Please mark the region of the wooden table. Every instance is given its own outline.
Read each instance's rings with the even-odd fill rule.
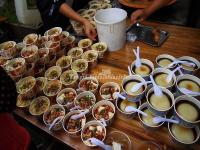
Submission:
[[[121,84],[121,79],[128,74],[127,70],[127,66],[131,64],[131,63],[135,58],[133,54],[132,49],[139,45],[141,48],[141,57],[149,59],[155,63],[155,58],[160,54],[164,54],[164,53],[172,55],[176,57],[187,55],[194,57],[199,60],[200,58],[200,29],[195,29],[170,25],[161,24],[145,22],[144,24],[157,27],[164,30],[169,31],[170,36],[164,44],[160,47],[152,47],[141,42],[127,43],[125,47],[117,52],[107,53],[105,57],[102,62],[100,62],[96,68],[92,70],[92,75],[97,75],[102,77],[100,81],[101,84],[107,81],[113,81]],[[135,148],[144,141],[153,141],[161,145],[163,149],[184,149],[183,147],[181,148],[171,142],[166,125],[162,128],[157,131],[151,132],[144,129],[138,120],[138,116],[132,119],[128,119],[124,117],[118,112],[116,113],[115,119],[111,127],[106,128],[108,132],[115,130],[119,130],[125,132],[130,138],[132,142],[133,148]],[[25,113],[19,109],[16,109],[15,113],[37,127],[46,132],[57,140],[72,147],[72,148],[81,150],[90,149],[82,143],[80,138],[70,138],[63,130],[56,132],[49,132],[47,127],[42,123],[41,123],[35,118]],[[190,147],[190,149],[200,149],[200,144]]]

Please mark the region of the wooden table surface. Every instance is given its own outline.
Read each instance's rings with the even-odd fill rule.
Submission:
[[[100,62],[96,68],[92,70],[91,74],[100,77],[100,84],[109,81],[113,81],[121,84],[121,81],[124,76],[128,75],[127,68],[135,58],[132,51],[133,48],[136,48],[136,46],[140,46],[141,50],[141,57],[148,59],[155,63],[155,59],[157,55],[164,54],[169,54],[178,57],[186,55],[194,57],[200,61],[200,30],[198,29],[189,28],[177,26],[156,23],[144,22],[144,24],[156,27],[168,31],[170,35],[166,42],[160,47],[152,47],[141,42],[127,43],[125,47],[118,51],[110,53],[108,52],[102,62]],[[133,149],[136,149],[138,145],[145,141],[153,141],[157,143],[164,149],[189,149],[186,147],[179,147],[178,145],[171,142],[166,125],[162,128],[156,131],[151,132],[144,129],[140,123],[137,117],[130,119],[126,118],[117,112],[115,119],[111,126],[107,128],[108,133],[114,130],[119,130],[125,132],[130,138],[132,142]],[[57,140],[72,147],[73,148],[79,150],[83,150],[90,149],[82,143],[80,138],[70,138],[63,130],[56,132],[50,132],[46,126],[35,118],[31,116],[19,109],[16,109],[15,113],[37,127],[46,132]],[[192,149],[200,150],[200,145],[199,143],[189,148]]]

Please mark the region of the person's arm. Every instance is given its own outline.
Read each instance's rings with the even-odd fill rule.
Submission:
[[[131,18],[132,23],[140,22],[146,19],[147,18],[153,13],[159,9],[165,6],[170,2],[173,0],[154,0],[151,5],[150,4],[147,8],[143,9],[139,9],[132,13]]]
[[[70,7],[65,3],[64,3],[60,6],[59,11],[60,13],[67,17],[71,18],[71,19],[82,23],[83,24],[86,36],[88,36],[90,39],[95,40],[96,36],[96,32],[95,30],[88,20],[82,17],[78,14]]]

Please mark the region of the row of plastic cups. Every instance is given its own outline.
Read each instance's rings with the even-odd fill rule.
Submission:
[[[172,137],[176,139],[179,143],[186,144],[193,144],[197,142],[199,138],[200,134],[199,126],[200,122],[199,118],[200,102],[196,99],[192,97],[184,95],[182,95],[174,100],[173,111],[173,115],[175,116],[171,118],[174,119],[178,122],[178,127],[179,125],[182,129],[186,129],[189,128],[193,130],[194,130],[194,135],[196,135],[196,138],[192,141],[188,143],[181,141],[178,139],[172,133],[171,125],[176,123],[168,123],[168,129]],[[139,114],[138,115],[140,120],[145,128],[149,130],[154,130],[161,127],[164,123],[165,122],[157,123],[159,124],[153,123],[152,122],[154,117],[160,116],[160,114],[161,113],[157,113],[158,109],[155,113],[155,111],[152,111],[152,106],[148,102],[143,104],[138,108],[142,111],[148,112],[148,115],[150,115],[148,119]],[[166,115],[162,115],[161,117],[167,118],[166,117]],[[190,107],[189,108],[185,107],[186,105]],[[192,119],[194,120],[189,120]],[[195,108],[195,112],[194,110]]]
[[[174,70],[177,66],[177,65],[181,67],[180,70],[181,70],[183,74],[195,74],[200,67],[200,62],[194,58],[193,57],[185,56],[181,57],[177,59],[170,55],[162,54],[164,55],[159,55],[156,59],[157,66],[162,68],[167,69]],[[147,59],[140,59],[143,69],[143,70],[141,69],[142,74],[140,74],[135,65],[136,63],[136,61],[134,61],[131,65],[131,73],[134,74],[138,74],[144,78],[145,80],[149,80],[149,75],[153,73],[154,71],[154,64],[150,61]],[[189,66],[189,64],[181,64],[177,61],[187,62],[196,65],[194,66]],[[170,62],[160,62],[164,60],[168,61]],[[175,64],[171,65],[169,65],[173,63]],[[176,62],[178,63],[175,63]],[[165,63],[167,64],[164,64]]]
[[[92,45],[91,44],[91,48],[87,47],[85,47],[86,49],[90,51],[91,50],[92,50],[93,54],[95,50],[98,54],[98,58],[101,59],[103,58],[104,54],[105,53],[107,49],[107,45],[105,43],[101,42],[100,43],[96,43]],[[75,47],[69,50],[67,54],[68,55],[70,55],[72,57],[73,61],[74,61],[81,58],[81,57],[84,52],[84,47],[80,47],[82,46],[78,47]],[[86,51],[85,53],[87,53]]]
[[[141,93],[136,93],[134,96],[132,92],[131,95],[128,90],[131,90],[126,88],[127,84],[127,83],[134,82],[134,81],[138,81],[138,79],[145,80],[138,76],[129,76],[124,78],[127,80],[123,80],[122,85],[124,93],[123,94],[126,99],[133,102],[140,102],[145,95],[146,95],[147,102],[150,104],[151,108],[150,108],[153,112],[158,114],[161,115],[166,115],[173,106],[174,102],[174,96],[171,91],[165,88],[161,87],[160,88],[162,92],[163,95],[159,97],[158,95],[157,97],[154,91],[154,88],[151,88],[151,85],[148,89],[146,83],[143,81],[144,85],[143,84],[143,89],[139,92]],[[162,100],[164,104],[165,102],[168,107],[168,109],[163,110],[159,110],[159,111],[152,106],[152,99],[155,99],[153,103],[154,103],[154,105],[160,104],[159,105],[163,104],[161,102]],[[179,78],[186,80],[185,79],[184,76],[186,77],[192,77],[196,78],[195,76],[189,75],[184,75]],[[177,86],[177,90],[179,88],[181,88]],[[198,77],[197,79],[199,80]],[[200,82],[195,82],[198,83]],[[153,97],[155,98],[150,98]],[[149,89],[150,88],[152,89]]]
[[[182,142],[174,136],[171,132],[171,128],[170,128],[172,123],[169,123],[168,126],[169,131],[172,137],[176,139],[179,143],[186,144],[193,144],[197,142],[199,138],[200,134],[199,129],[200,120],[199,119],[200,102],[196,99],[192,97],[184,95],[175,99],[172,103],[168,110],[169,111],[173,106],[173,115],[174,115],[173,119],[174,119],[178,122],[178,126],[179,126],[184,129],[190,128],[194,131],[194,135],[196,135],[194,140],[187,143]],[[128,102],[127,100],[117,99],[116,103],[116,107],[120,113],[127,117],[132,118],[136,115],[136,112],[127,112],[123,109],[127,106],[132,106],[137,108],[142,111],[148,115],[148,117],[142,115],[138,113],[138,116],[145,129],[149,130],[150,131],[160,128],[164,123],[164,121],[159,123],[155,123],[153,120],[154,117],[161,117],[166,118],[166,114],[167,113],[163,114],[163,111],[159,110],[156,108],[147,100],[147,102],[141,105],[140,106],[140,102]],[[188,104],[193,106],[192,109],[190,105],[190,108],[184,106],[185,104],[188,105]],[[189,120],[188,117],[193,118],[193,121]]]
[[[77,115],[85,111],[86,110],[73,110],[66,114],[64,118],[64,116],[57,122],[56,122],[55,126],[53,126],[52,130],[60,130],[62,125],[64,129],[70,136],[74,136],[76,137],[80,135],[81,130],[85,130],[83,129],[87,128],[87,124],[85,127],[86,121],[86,115],[84,115],[78,119],[76,120],[79,122],[79,126],[77,130],[69,130],[69,128],[67,128],[67,125],[70,125],[71,122],[68,121],[70,120],[72,115]],[[92,110],[92,114],[94,118],[95,120],[97,120],[92,122],[97,122],[102,123],[99,125],[103,125],[103,126],[105,130],[105,124],[100,122],[102,121],[98,119],[97,119],[95,115],[95,113],[99,110],[95,110],[103,106],[109,106],[113,111],[113,116],[110,118],[106,120],[105,119],[106,125],[110,125],[112,122],[114,118],[115,111],[115,107],[111,102],[104,100],[102,100],[95,104]],[[60,105],[57,104],[50,107],[50,109],[44,113],[43,118],[45,124],[49,126],[51,125],[45,120],[45,119],[47,115],[51,112],[52,112],[52,109],[59,108],[62,110],[64,110],[64,107]],[[74,119],[70,121],[75,121]]]
[[[170,55],[166,54],[161,54],[163,55],[159,55],[156,59],[156,62],[158,67],[166,68],[170,69],[170,70],[175,68],[178,64],[178,66],[182,66],[181,71],[185,74],[195,74],[196,72],[200,67],[200,62],[196,59],[192,57],[188,56],[183,56],[176,59],[176,58]],[[193,65],[195,66],[191,66],[186,62],[191,63],[195,64]],[[186,63],[180,63],[181,61],[185,61]]]
[[[158,86],[169,89],[170,91],[175,92],[175,96],[178,96],[182,94],[190,95],[195,97],[199,96],[200,84],[199,86],[200,80],[200,79],[195,76],[187,74],[181,75],[180,75],[177,77],[173,74],[170,82],[167,81],[167,77],[172,73],[170,70],[161,68],[160,69],[156,69],[153,73],[153,76],[154,80]],[[147,82],[141,77],[137,75],[132,75],[125,77],[122,81],[122,88],[125,95],[130,101],[140,101],[143,97],[147,88],[148,80]],[[143,85],[138,90],[134,92],[130,92],[130,89],[126,89],[128,84],[135,84],[137,83],[143,83]],[[186,91],[182,90],[184,89],[188,90]],[[143,89],[143,90],[141,89],[142,87]],[[162,75],[163,73],[163,77]]]

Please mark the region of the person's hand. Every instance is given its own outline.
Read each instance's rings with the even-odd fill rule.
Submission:
[[[146,11],[143,9],[139,9],[135,11],[131,14],[131,21],[134,25],[136,22],[142,22],[143,21],[149,16],[147,12],[146,14]]]
[[[96,39],[97,34],[95,29],[94,28],[90,23],[88,20],[84,20],[83,24],[85,33],[86,36],[92,40],[95,41]]]

